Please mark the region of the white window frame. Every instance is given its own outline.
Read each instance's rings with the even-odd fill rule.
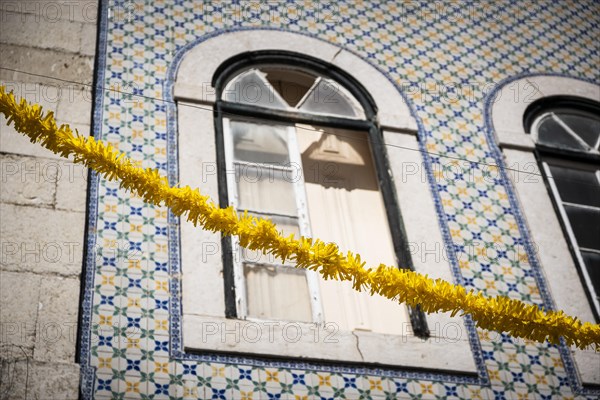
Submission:
[[[386,144],[390,144],[389,161],[400,208],[411,211],[403,214],[408,240],[424,249],[438,249],[434,257],[413,257],[415,270],[431,277],[454,281],[448,258],[439,256],[445,245],[429,187],[422,171],[423,161],[418,149],[417,124],[399,92],[380,72],[356,56],[331,44],[302,35],[266,30],[246,31],[224,33],[200,43],[186,54],[179,67],[174,88],[178,116],[180,184],[199,188],[214,199],[218,198],[214,117],[210,111],[216,100],[212,79],[219,66],[232,57],[249,51],[268,50],[283,50],[306,54],[332,64],[348,72],[363,85],[373,98],[378,108],[378,119]],[[463,319],[446,313],[431,314],[426,318],[432,336],[426,340],[413,336],[409,327],[402,335],[385,335],[361,331],[337,332],[331,337],[333,326],[297,323],[292,326],[273,322],[267,326],[265,322],[258,326],[262,333],[258,340],[247,341],[243,334],[256,333],[257,321],[225,318],[224,304],[223,265],[220,250],[220,236],[197,228],[181,219],[182,304],[183,314],[183,343],[186,350],[209,351],[305,358],[328,361],[369,363],[399,367],[432,369],[474,374],[478,372]],[[421,173],[407,173],[403,163],[420,166]],[[285,336],[299,329],[302,333],[297,340],[286,340]],[[414,150],[402,150],[404,146]]]
[[[561,227],[559,218],[553,207],[551,196],[546,187],[534,153],[535,147],[535,135],[528,134],[525,130],[523,119],[529,106],[534,102],[543,98],[553,96],[573,96],[600,101],[600,86],[574,78],[540,75],[514,80],[504,85],[498,91],[490,109],[492,128],[498,143],[502,149],[512,182],[533,241],[539,263],[546,279],[551,296],[557,308],[584,321],[594,322],[593,311]],[[582,384],[600,384],[600,375],[597,370],[600,363],[600,354],[590,350],[571,349]],[[520,173],[515,170],[525,171]]]
[[[233,261],[235,285],[235,299],[238,318],[252,320],[247,314],[247,297],[242,260],[235,256]],[[304,183],[301,179],[297,179],[292,182],[295,194],[298,225],[301,236],[312,237],[308,216],[308,208]],[[290,167],[266,165],[267,168],[278,168],[293,171],[293,166],[301,166],[302,163],[296,137],[296,130],[294,126],[261,119],[256,122],[275,125],[279,127],[286,127],[287,136],[286,140]],[[310,299],[312,322],[319,324],[323,322],[323,314],[319,291],[319,280],[317,272],[308,270],[305,271]],[[223,125],[226,167],[230,171],[234,171],[233,138],[229,133],[230,129],[231,118],[223,117]],[[227,174],[227,182],[229,198],[229,205],[237,209],[239,204],[235,174]],[[238,238],[234,236],[232,240],[232,248],[237,250],[240,246]],[[242,122],[253,122],[253,119],[245,118]],[[251,165],[258,165],[255,163],[247,163]]]

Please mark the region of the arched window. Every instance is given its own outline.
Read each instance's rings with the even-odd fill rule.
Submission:
[[[556,210],[569,243],[572,254],[579,268],[580,274],[595,312],[596,319],[600,320],[600,152],[600,103],[573,97],[549,97],[532,104],[525,113],[525,124],[535,143],[537,156]]]
[[[557,308],[584,321],[598,322],[597,287],[594,288],[592,275],[598,271],[597,264],[598,222],[582,221],[578,213],[581,209],[585,215],[597,215],[598,208],[589,203],[598,199],[598,181],[594,171],[598,171],[598,102],[600,98],[600,86],[583,80],[553,75],[532,75],[508,81],[491,93],[487,105],[487,120],[494,136],[501,148],[507,166],[506,175],[512,182],[515,197],[522,212],[523,232],[527,262],[531,264],[531,272],[537,276],[526,276],[521,282],[537,282],[539,295]],[[600,354],[592,349],[584,350],[572,349],[573,363],[577,369],[581,391],[588,385],[600,385],[598,370]],[[588,266],[584,260],[584,253],[588,258]],[[597,241],[589,246],[595,235]]]
[[[418,140],[418,125],[399,89],[382,73],[360,57],[328,43],[304,35],[268,30],[245,30],[220,34],[182,51],[173,65],[172,95],[176,104],[172,128],[175,134],[179,184],[197,187],[220,203],[273,219],[286,234],[302,234],[333,242],[363,255],[368,267],[383,262],[449,281],[455,277],[442,232]],[[215,353],[224,358],[276,356],[294,364],[308,360],[371,365],[379,367],[431,369],[476,374],[480,365],[472,350],[477,344],[470,321],[447,313],[423,315],[400,304],[358,293],[345,285],[296,270],[272,258],[240,249],[231,239],[224,240],[217,234],[203,230],[182,219],[179,223],[180,241],[170,241],[181,263],[180,290],[175,286],[171,298],[181,301],[181,320],[175,315],[171,330],[175,348],[211,359]],[[396,370],[384,369],[389,376]]]
[[[234,58],[217,72],[214,84],[217,92],[216,113],[217,149],[221,206],[233,205],[238,211],[272,219],[286,235],[313,237],[337,243],[343,251],[351,250],[359,252],[370,267],[380,262],[412,269],[412,263],[401,216],[390,180],[389,168],[377,123],[374,103],[353,79],[340,71],[315,60],[280,53],[262,52]],[[342,331],[360,330],[388,334],[400,334],[410,328],[415,334],[426,335],[427,329],[422,313],[381,297],[353,291],[350,282],[326,281],[313,272],[298,270],[284,262],[262,254],[240,249],[236,238],[225,238],[224,243],[226,313],[233,318],[334,323]]]

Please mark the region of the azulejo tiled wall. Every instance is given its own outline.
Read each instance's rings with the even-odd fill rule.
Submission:
[[[497,179],[483,179],[491,164],[502,163],[484,120],[485,93],[503,80],[523,74],[550,73],[590,80],[598,80],[598,7],[594,2],[540,1],[530,4],[514,1],[476,2],[402,2],[358,1],[323,3],[308,1],[286,2],[106,1],[101,4],[98,86],[107,90],[96,90],[95,134],[134,158],[175,178],[177,170],[172,117],[165,102],[169,68],[179,49],[204,37],[238,29],[270,29],[292,31],[322,39],[352,51],[387,75],[404,93],[418,121],[421,144],[429,153],[425,158],[445,238],[451,250],[456,281],[489,295],[502,294],[538,304],[552,304],[533,256],[528,250],[526,232],[515,211],[512,191],[500,174]],[[118,184],[94,179],[91,185],[88,249],[81,345],[84,395],[88,398],[215,398],[219,399],[438,398],[551,398],[578,397],[579,388],[567,348],[531,343],[472,329],[474,352],[480,355],[479,376],[465,378],[410,372],[337,367],[319,368],[309,365],[221,356],[188,356],[179,352],[180,341],[171,334],[180,330],[178,259],[169,240],[178,230],[165,208],[152,207],[118,188]],[[466,171],[455,168],[439,173],[452,157],[469,160]],[[495,251],[494,258],[470,250],[475,241]]]

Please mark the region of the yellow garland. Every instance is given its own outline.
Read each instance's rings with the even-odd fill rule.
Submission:
[[[153,168],[142,169],[112,147],[90,137],[85,137],[73,132],[68,125],[57,126],[52,112],[43,115],[41,106],[29,104],[23,99],[17,104],[12,93],[6,94],[4,86],[0,86],[0,110],[8,119],[7,124],[14,123],[15,129],[54,152],[64,157],[74,156],[74,161],[85,165],[109,180],[120,180],[120,186],[140,196],[147,202],[157,205],[165,204],[177,216],[187,215],[188,221],[214,232],[218,231],[226,235],[237,235],[242,246],[254,250],[259,249],[274,256],[295,261],[297,267],[317,271],[326,279],[351,280],[355,290],[368,289],[371,294],[377,293],[387,298],[413,306],[420,305],[425,312],[445,312],[470,314],[480,328],[506,332],[513,336],[543,342],[547,340],[556,345],[562,336],[567,344],[583,348],[593,346],[596,350],[600,345],[600,325],[585,323],[560,311],[542,311],[537,305],[530,305],[504,296],[488,297],[440,279],[432,279],[412,271],[388,266],[381,264],[375,269],[366,269],[359,255],[349,252],[345,255],[340,252],[337,245],[310,238],[283,237],[271,221],[237,213],[232,207],[223,209],[216,206],[208,197],[201,194],[198,189],[170,187],[166,178]]]

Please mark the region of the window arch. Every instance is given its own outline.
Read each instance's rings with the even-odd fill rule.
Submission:
[[[218,70],[213,81],[217,96],[215,107],[220,161],[220,200],[221,206],[231,205],[256,216],[270,218],[283,227],[284,233],[317,237],[340,244],[343,250],[357,250],[370,264],[381,261],[412,269],[412,262],[404,228],[389,174],[389,168],[376,119],[376,108],[372,99],[350,76],[315,59],[290,53],[268,51],[235,57]],[[349,284],[322,280],[313,272],[297,271],[271,259],[239,249],[236,239],[225,238],[224,242],[225,282],[227,313],[230,317],[246,318],[296,320],[307,322],[335,322],[341,329],[351,331],[358,329],[389,334],[400,334],[409,320],[416,335],[428,335],[424,315],[418,310],[407,310],[394,302],[354,291]]]
[[[343,125],[340,129],[368,135],[374,152],[385,150],[390,168],[377,168],[377,181],[380,173],[396,192],[399,207],[385,207],[385,213],[409,210],[403,216],[412,262],[419,273],[450,281],[455,278],[450,259],[445,252],[443,235],[419,147],[416,122],[399,88],[379,70],[351,52],[319,39],[288,32],[249,29],[218,34],[182,49],[176,56],[170,70],[166,92],[175,102],[169,129],[177,139],[170,151],[176,152],[179,184],[202,188],[202,192],[227,204],[228,198],[221,193],[226,186],[219,182],[226,168],[223,143],[217,143],[221,136],[217,103],[217,76],[223,76],[234,60],[242,62],[247,58],[247,68],[254,67],[257,54],[285,55],[294,54],[313,64],[300,66],[297,59],[282,64],[307,68],[314,74],[326,76],[342,83],[365,111],[364,119],[337,118],[337,122],[350,121],[351,126]],[[302,362],[307,359],[339,363],[375,364],[381,367],[431,369],[473,374],[481,370],[481,357],[473,327],[468,319],[444,313],[429,314],[427,318],[430,334],[429,338],[417,337],[409,322],[401,334],[381,334],[363,330],[347,331],[323,324],[297,322],[244,320],[225,310],[226,264],[223,259],[233,255],[230,249],[224,252],[220,235],[197,228],[186,220],[178,220],[180,239],[173,250],[181,264],[181,291],[173,291],[173,298],[181,298],[181,319],[172,325],[172,332],[181,351],[198,353],[210,358],[215,351],[222,357],[235,359],[241,355],[287,357],[286,362]],[[313,114],[308,122],[330,130],[335,128],[327,123],[335,116]],[[290,114],[283,110],[271,110],[272,123],[289,121]],[[249,114],[237,109],[235,114],[257,118],[256,109]],[[293,341],[285,339],[297,332],[302,333]],[[391,223],[389,230],[398,229],[399,224]],[[378,134],[372,140],[371,125]],[[302,84],[301,77],[296,77],[295,84]],[[396,265],[408,265],[400,259]]]
[[[578,266],[581,277],[597,321],[600,321],[600,155],[600,103],[576,97],[557,97],[553,96],[533,103],[526,111],[524,122],[536,145],[536,155],[542,171],[574,260]]]

